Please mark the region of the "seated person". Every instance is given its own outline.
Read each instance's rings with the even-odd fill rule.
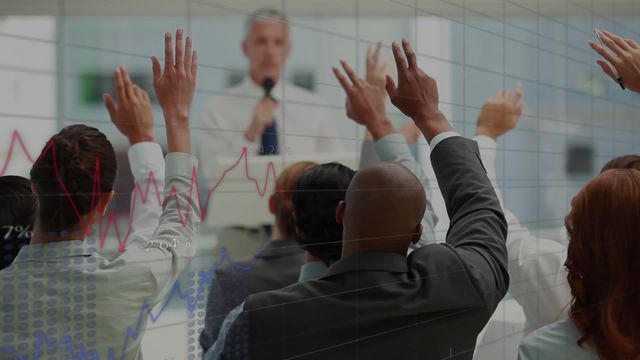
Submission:
[[[121,253],[115,257],[97,248],[103,245],[87,235],[104,214],[114,194],[113,186],[117,167],[114,149],[106,136],[97,129],[82,125],[67,126],[51,138],[34,164],[31,173],[31,182],[39,203],[34,233],[29,245],[23,247],[11,266],[0,272],[0,286],[3,290],[0,306],[3,323],[0,332],[3,343],[0,352],[2,358],[105,358],[138,359],[150,307],[161,301],[172,288],[178,276],[194,255],[197,243],[196,229],[200,219],[195,192],[190,191],[192,177],[196,175],[197,161],[190,153],[189,110],[195,87],[197,60],[188,37],[184,49],[181,29],[176,38],[176,54],[174,59],[170,33],[165,36],[166,56],[164,73],[154,57],[154,87],[165,118],[169,153],[166,160],[167,193],[158,226],[148,238],[135,236],[130,245],[121,244]],[[152,122],[151,103],[147,94],[132,84],[126,72],[115,73],[119,105],[105,99],[115,125],[129,127]]]
[[[638,306],[640,302],[640,279],[637,275],[640,268],[640,176],[639,170],[614,168],[608,164],[603,172],[587,184],[572,200],[572,208],[565,221],[569,240],[566,262],[567,278],[571,291],[572,298],[568,319],[539,329],[524,339],[519,350],[518,358],[523,360],[538,359],[640,359],[640,313]]]
[[[4,205],[0,209],[0,233],[2,254],[0,260],[0,270],[9,266],[13,261],[21,248],[29,243],[37,211],[37,199],[31,189],[31,183],[28,179],[18,176],[0,176],[0,197]]]
[[[215,270],[215,276],[210,288],[205,319],[205,328],[198,338],[204,352],[210,348],[216,340],[224,319],[231,310],[244,301],[247,296],[260,292],[277,289],[290,285],[297,281],[300,267],[304,261],[302,249],[298,246],[295,226],[293,216],[292,196],[294,196],[294,187],[301,173],[315,168],[317,164],[310,162],[299,162],[285,168],[276,180],[275,191],[269,198],[269,209],[275,219],[271,240],[252,260],[231,264],[227,263],[222,267]]]
[[[407,359],[443,358],[455,356],[462,359],[471,359],[477,337],[508,288],[507,257],[505,243],[507,226],[497,198],[480,160],[476,143],[458,136],[438,108],[437,85],[417,67],[415,53],[404,39],[405,60],[395,42],[393,48],[398,71],[399,87],[387,77],[387,90],[394,105],[414,120],[433,149],[431,157],[452,220],[446,244],[430,244],[415,250],[407,257],[408,245],[420,241],[426,204],[424,188],[415,175],[404,166],[393,163],[379,164],[360,170],[349,186],[346,197],[336,210],[336,219],[344,225],[341,259],[333,264],[322,278],[302,282],[283,289],[248,296],[243,310],[231,326],[227,340],[220,338],[208,356],[222,359],[311,358],[351,359],[355,358],[384,359],[395,357]],[[347,64],[343,63],[351,82],[336,70],[336,75],[347,94],[347,107],[355,119],[373,119],[381,124],[375,130],[388,131],[390,122],[382,112],[372,106],[372,87],[357,77]]]
[[[348,186],[355,174],[355,171],[339,163],[330,163],[317,166],[302,173],[295,186],[293,197],[293,205],[295,225],[298,235],[297,239],[300,245],[305,252],[305,262],[300,269],[299,281],[303,281],[324,275],[329,266],[340,258],[342,249],[342,238],[343,226],[335,220],[335,210],[340,201],[344,200]]]

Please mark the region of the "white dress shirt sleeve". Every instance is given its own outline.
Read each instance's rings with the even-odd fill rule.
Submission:
[[[482,161],[502,206],[508,223],[508,231],[506,244],[509,258],[508,267],[510,278],[510,293],[523,308],[526,316],[525,334],[540,327],[566,317],[565,309],[571,298],[564,267],[564,263],[566,259],[566,246],[556,241],[535,236],[528,229],[522,225],[516,215],[506,209],[501,192],[496,180],[496,141],[486,136],[477,136],[473,139],[478,143]]]
[[[195,253],[197,245],[197,236],[196,232],[200,221],[200,213],[198,205],[197,192],[194,184],[198,160],[190,154],[173,152],[166,155],[166,186],[162,213],[160,217],[159,224],[146,246],[141,246],[141,241],[133,244],[108,266],[114,268],[133,267],[138,271],[143,268],[147,270],[154,279],[152,293],[145,300],[152,304],[156,303],[164,297],[171,288],[179,275],[186,267]]]
[[[158,226],[160,217],[162,210],[162,201],[165,182],[165,164],[163,154],[160,145],[154,142],[143,142],[132,145],[129,149],[128,154],[129,162],[132,174],[134,178],[134,186],[131,198],[131,225],[126,244],[129,245],[135,242],[141,242],[145,246]]]
[[[432,151],[438,144],[444,140],[449,138],[452,137],[460,136],[457,132],[453,131],[447,131],[440,133],[434,137],[432,139],[430,143],[429,144]]]
[[[429,181],[423,170],[421,165],[417,162],[412,154],[404,136],[398,133],[394,133],[381,138],[374,142],[374,148],[379,159],[384,162],[393,162],[401,164],[411,171],[419,180],[425,190],[425,195],[428,191],[429,187]],[[438,220],[431,201],[427,195],[427,204],[425,213],[422,220],[423,230],[420,241],[416,244],[411,244],[412,249],[418,248],[427,244],[436,242],[435,231],[435,226]],[[366,148],[366,144],[363,144],[363,152]],[[365,157],[367,155],[362,153],[361,157]]]

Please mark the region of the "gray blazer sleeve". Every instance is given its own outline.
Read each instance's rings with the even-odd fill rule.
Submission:
[[[477,142],[461,137],[453,137],[444,140],[432,150],[431,159],[440,188],[444,198],[448,214],[451,220],[446,240],[447,245],[453,248],[456,254],[467,267],[467,271],[478,293],[489,307],[496,306],[508,289],[509,281],[506,246],[507,224],[498,199],[481,161]]]

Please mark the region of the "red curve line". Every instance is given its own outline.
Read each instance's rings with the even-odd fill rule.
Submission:
[[[127,242],[132,229],[133,217],[138,200],[145,204],[149,199],[149,194],[152,184],[155,191],[155,196],[159,204],[162,204],[161,197],[154,174],[151,171],[147,177],[147,183],[144,192],[139,182],[135,181],[132,193],[132,202],[127,231],[123,239],[117,224],[115,211],[111,211],[98,222],[100,247],[103,248],[109,230],[112,224],[116,233],[120,251],[124,251]],[[266,194],[270,175],[276,178],[276,172],[273,162],[268,162],[262,190],[259,180],[249,174],[247,148],[243,147],[242,152],[236,162],[226,169],[212,188],[208,190],[204,208],[200,204],[200,196],[196,198],[200,211],[199,216],[203,221],[206,215],[212,195],[222,183],[228,173],[238,166],[243,160],[246,179],[254,182],[258,194],[262,197]],[[58,171],[57,160],[55,154],[55,143],[51,140],[43,150],[40,156],[44,156],[51,150],[54,163],[54,171],[56,178],[78,219],[82,224],[83,220],[78,210]],[[0,176],[4,175],[12,158],[14,149],[18,144],[31,163],[35,162],[33,158],[29,153],[19,132],[15,129],[12,134],[8,152],[4,163],[0,171]],[[100,168],[99,156],[96,160],[96,168],[93,179],[93,185],[91,206],[93,210],[100,186],[99,172]],[[194,187],[199,196],[199,189],[196,169],[193,168],[189,190],[190,198],[193,194]],[[178,209],[182,226],[186,225],[187,217],[192,207],[188,205],[184,217],[180,205]],[[176,188],[172,187],[165,199],[174,198],[178,202]],[[106,217],[105,224],[102,222]]]

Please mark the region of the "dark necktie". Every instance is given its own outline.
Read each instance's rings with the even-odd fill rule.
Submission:
[[[279,152],[278,145],[277,128],[275,118],[271,125],[267,126],[264,131],[261,138],[261,142],[260,155],[277,155]]]
[[[278,142],[278,138],[277,127],[275,118],[270,125],[266,127],[261,137],[261,147],[259,153],[261,155],[275,155],[279,154]],[[263,82],[263,87],[265,91],[265,97],[271,97],[271,91],[274,85],[274,82],[272,78],[267,77]]]

